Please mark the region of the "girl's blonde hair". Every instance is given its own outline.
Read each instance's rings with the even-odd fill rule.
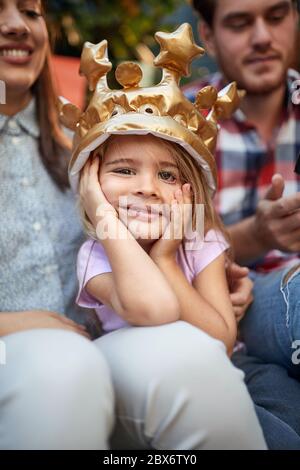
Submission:
[[[206,180],[203,173],[199,167],[187,152],[179,145],[160,138],[162,145],[168,149],[178,167],[182,184],[190,183],[192,192],[192,217],[193,229],[196,225],[196,204],[204,204],[204,233],[206,234],[209,230],[214,229],[222,234],[230,245],[230,237],[224,225],[216,211],[211,198]],[[81,217],[85,231],[90,238],[97,239],[96,232],[87,215],[79,197],[79,207]],[[98,148],[91,154],[90,158],[96,154],[100,159],[100,167],[107,148],[113,137],[110,137],[107,141]]]

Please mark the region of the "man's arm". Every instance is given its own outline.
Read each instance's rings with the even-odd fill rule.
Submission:
[[[255,231],[256,221],[256,215],[251,217],[247,218],[236,224],[234,224],[228,227],[227,228],[229,232],[233,248],[235,260],[239,263],[243,264],[248,263],[257,259],[267,253],[268,248],[264,246],[257,235]]]

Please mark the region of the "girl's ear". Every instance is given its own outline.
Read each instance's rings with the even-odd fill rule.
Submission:
[[[205,49],[210,56],[214,58],[216,57],[214,34],[213,30],[202,18],[198,23],[198,30],[200,38],[202,41]]]

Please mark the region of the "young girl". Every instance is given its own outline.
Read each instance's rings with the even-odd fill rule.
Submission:
[[[86,43],[82,56],[81,70],[86,76],[94,94],[84,114],[70,103],[62,105],[61,114],[65,124],[75,130],[74,148],[69,173],[72,186],[79,194],[85,225],[90,238],[81,248],[78,257],[79,294],[77,300],[80,305],[97,309],[105,334],[94,342],[108,362],[116,399],[116,422],[111,443],[112,448],[125,449],[265,449],[265,442],[241,373],[233,367],[226,353],[231,354],[236,335],[236,327],[224,272],[225,252],[228,246],[212,208],[210,198],[215,189],[215,162],[211,152],[216,138],[216,118],[235,104],[235,90],[230,87],[220,98],[209,88],[197,101],[198,108],[209,106],[213,108],[207,121],[182,94],[178,85],[180,76],[187,74],[189,61],[202,50],[194,44],[190,26],[184,25],[170,35],[160,33],[156,36],[164,50],[154,62],[163,66],[163,78],[159,85],[145,89],[140,86],[141,70],[136,64],[127,63],[117,66],[116,77],[123,89],[109,90],[105,77],[111,67],[106,54],[107,42],[103,41],[97,45]],[[197,227],[198,204],[205,205],[204,244],[199,237],[191,240],[190,225]],[[193,208],[192,214],[186,209]]]
[[[224,343],[230,355],[236,338],[236,323],[228,291],[225,273],[225,254],[228,244],[222,234],[222,227],[214,211],[205,179],[188,154],[178,146],[149,134],[145,136],[114,135],[95,151],[84,167],[80,185],[80,198],[89,218],[83,220],[91,238],[83,245],[78,256],[78,272],[80,291],[77,301],[82,306],[96,309],[103,326],[103,331],[108,332],[128,324],[139,326],[161,325],[181,319],[196,326]],[[185,247],[184,228],[188,229],[184,210],[188,211],[190,203],[195,220],[197,204],[204,204],[205,235],[204,242],[198,237]],[[175,226],[178,222],[186,226],[181,230],[182,235],[176,238]],[[169,211],[162,215],[157,208],[170,206],[170,220],[166,221]],[[104,227],[110,235],[115,232],[117,236],[104,236]],[[102,209],[100,216],[95,214],[99,205]],[[119,204],[123,199],[128,205]]]

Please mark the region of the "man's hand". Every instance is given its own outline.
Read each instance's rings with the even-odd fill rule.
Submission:
[[[6,312],[0,313],[0,337],[22,331],[44,328],[53,329],[64,329],[81,335],[89,339],[90,338],[85,327],[76,323],[72,320],[64,316],[54,312],[35,310],[34,311],[12,312]]]
[[[242,267],[235,263],[230,263],[226,269],[226,272],[230,295],[231,300],[233,308],[237,323],[241,321],[253,300],[252,289],[253,291],[253,283],[248,276],[249,271],[247,267]]]
[[[272,179],[272,184],[264,198],[258,204],[253,229],[253,236],[257,237],[261,245],[263,251],[267,252],[272,249],[276,249],[287,252],[300,252],[300,192],[296,193],[292,196],[287,197],[283,197],[284,185],[283,177],[279,174],[275,174]]]

